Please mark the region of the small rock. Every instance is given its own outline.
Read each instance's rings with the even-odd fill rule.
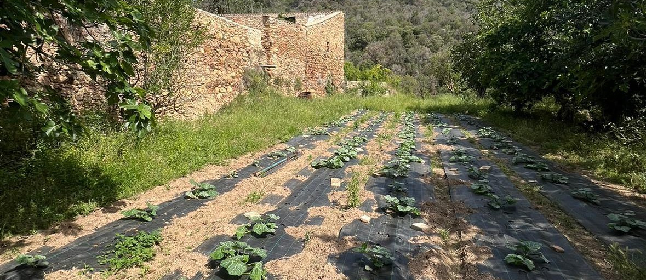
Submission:
[[[479,171],[484,172],[489,172],[491,168],[491,166],[481,166],[479,169]]]
[[[365,151],[361,148],[356,148],[356,151],[358,152],[362,152]]]
[[[564,253],[565,251],[562,247],[555,245],[551,245],[551,248],[556,252],[560,253]]]
[[[255,218],[259,218],[261,215],[259,213],[255,212],[248,212],[243,214],[246,218],[250,219]]]
[[[341,182],[342,182],[340,178],[331,178],[331,187],[337,188],[341,186]]]
[[[360,220],[364,223],[369,223],[371,219],[369,216],[365,215],[364,215],[360,217]]]
[[[412,229],[424,232],[428,231],[430,228],[431,227],[426,224],[422,223],[413,223],[411,226]]]
[[[528,180],[528,183],[533,184],[535,184],[539,182],[536,180]]]

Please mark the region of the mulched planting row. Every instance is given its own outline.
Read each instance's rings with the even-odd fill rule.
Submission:
[[[372,177],[366,185],[366,189],[373,192],[377,195],[377,201],[365,201],[361,208],[366,211],[372,211],[372,206],[377,205],[377,211],[383,215],[371,220],[368,224],[357,220],[343,227],[339,234],[339,238],[354,236],[360,241],[388,248],[395,258],[392,264],[373,271],[364,270],[364,266],[370,264],[367,258],[359,253],[351,251],[346,252],[334,257],[328,260],[337,266],[339,270],[351,279],[416,279],[409,270],[409,261],[412,256],[417,255],[434,247],[433,243],[414,244],[410,242],[411,238],[425,235],[425,233],[412,229],[411,224],[426,222],[421,218],[408,215],[402,217],[395,214],[388,214],[381,210],[387,206],[382,197],[386,195],[394,195],[388,186],[395,183],[401,183],[407,190],[405,195],[416,199],[416,207],[420,207],[422,203],[433,199],[433,187],[423,181],[430,171],[428,167],[430,162],[429,158],[420,152],[421,146],[420,141],[423,137],[419,131],[420,122],[418,118],[414,123],[416,128],[416,150],[415,155],[423,159],[424,163],[413,162],[407,177],[394,179],[381,177]],[[395,159],[395,150],[389,154]]]
[[[468,142],[460,131],[459,127],[451,126],[446,127],[435,125],[434,130],[439,133],[436,143],[450,146],[455,149],[461,149],[474,158],[469,163],[451,162],[453,151],[441,151],[442,162],[448,179],[465,182],[462,187],[451,187],[451,199],[455,201],[462,201],[469,207],[475,210],[467,219],[469,223],[477,227],[481,232],[475,237],[477,245],[491,248],[493,256],[478,266],[480,272],[489,273],[500,279],[603,279],[559,231],[555,229],[541,213],[533,208],[527,200],[500,169],[494,163],[483,158],[481,152]],[[488,175],[489,185],[495,194],[503,197],[509,195],[518,201],[511,209],[495,211],[487,205],[489,200],[486,196],[478,195],[471,190],[471,184],[479,181],[469,177],[468,169],[471,165],[477,168],[484,166],[491,166]],[[543,244],[541,251],[550,262],[534,261],[536,269],[532,271],[506,264],[504,260],[507,255],[515,252],[507,246],[512,245],[519,241],[534,241]],[[563,253],[556,252],[550,246],[557,246],[563,249]],[[440,122],[449,123],[448,117],[439,117]]]
[[[345,169],[359,161],[354,159],[346,163],[343,168],[335,169],[322,168],[313,171],[309,168],[303,169],[299,174],[307,174],[308,178],[303,182],[296,180],[287,182],[284,186],[291,190],[291,194],[278,202],[278,209],[267,213],[277,215],[281,218],[277,222],[279,226],[275,233],[260,237],[250,235],[243,237],[240,241],[246,242],[250,246],[267,250],[267,257],[263,259],[264,263],[274,260],[295,255],[303,250],[304,240],[297,239],[286,233],[284,228],[321,224],[323,220],[315,218],[308,220],[308,210],[313,207],[330,206],[328,195],[331,191],[330,184],[330,178],[345,178]],[[195,251],[208,255],[216,249],[221,242],[234,240],[231,235],[219,235],[209,239],[199,246]],[[384,117],[374,119],[369,121],[370,125],[364,129],[360,129],[354,133],[349,134],[347,138],[358,136],[370,139],[374,138],[376,129],[382,124]],[[206,279],[235,279],[228,276],[224,270],[214,270],[209,276],[199,273],[191,279],[197,280]],[[241,225],[249,220],[241,214],[230,222]],[[164,279],[179,279],[179,272],[164,276]],[[273,279],[273,276],[269,275],[269,279]]]
[[[643,204],[638,205],[628,200],[624,197],[593,182],[589,179],[580,175],[563,171],[550,161],[545,159],[534,151],[508,138],[504,137],[511,145],[518,148],[519,152],[528,155],[545,164],[549,167],[550,171],[562,174],[568,178],[568,184],[557,184],[541,179],[541,172],[526,168],[524,164],[512,164],[514,155],[508,155],[496,149],[490,149],[499,142],[489,138],[478,137],[478,142],[492,154],[496,157],[505,161],[518,176],[526,181],[532,181],[541,186],[541,193],[559,205],[562,210],[575,219],[587,230],[609,245],[614,244],[619,244],[621,248],[628,248],[631,253],[644,252],[646,248],[646,230],[634,229],[628,234],[623,234],[608,227],[609,220],[607,215],[613,213],[623,213],[628,210],[635,213],[635,218],[646,222],[646,209]],[[459,123],[462,127],[474,135],[478,135],[478,130],[485,127],[479,120],[469,116],[461,116]],[[571,191],[586,188],[598,196],[599,205],[573,198]],[[502,137],[502,133],[494,132]]]
[[[56,249],[45,247],[35,250],[30,254],[38,254],[46,256],[50,265],[45,269],[36,269],[23,265],[18,266],[14,261],[3,264],[0,268],[0,279],[43,279],[44,272],[72,269],[72,267],[93,268],[95,272],[108,268],[98,263],[97,256],[101,255],[114,243],[116,234],[132,235],[137,232],[144,231],[150,232],[161,229],[173,219],[185,216],[201,207],[209,200],[185,199],[183,195],[172,200],[160,204],[155,218],[150,222],[142,222],[135,220],[121,219],[97,229],[95,233],[82,237],[62,248]],[[257,172],[269,166],[276,166],[264,174],[269,174],[281,168],[284,164],[275,164],[284,161],[280,158],[273,158],[268,155],[261,156],[256,163],[243,168],[237,171],[237,177],[206,181],[205,182],[216,186],[220,194],[230,191],[241,181],[252,176]],[[289,140],[286,145],[297,148],[296,152],[285,152],[286,158],[292,158],[298,155],[298,149],[312,149],[315,142],[329,138],[328,134],[321,135],[300,135]],[[343,121],[336,126],[330,126],[325,129],[329,133],[337,132],[350,121],[356,119],[367,112],[360,111],[355,114],[342,118]]]

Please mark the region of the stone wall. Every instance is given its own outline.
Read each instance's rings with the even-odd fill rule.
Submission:
[[[224,15],[216,15],[197,9],[196,23],[207,28],[205,42],[192,53],[185,62],[186,68],[182,70],[177,80],[181,82],[180,91],[175,94],[168,106],[160,109],[160,115],[178,118],[195,118],[201,115],[215,112],[235,98],[244,91],[243,84],[243,74],[248,69],[265,69],[276,86],[281,87],[285,94],[296,96],[304,92],[309,92],[316,96],[325,95],[325,87],[330,81],[336,88],[342,88],[344,81],[343,61],[344,57],[344,14],[340,12],[330,13],[264,14]],[[93,81],[84,73],[63,67],[54,63],[40,63],[47,70],[37,76],[38,83],[50,85],[64,95],[78,112],[87,109],[112,110],[116,108],[107,108],[102,84]],[[77,38],[87,38],[87,30],[73,30],[66,28],[65,35]],[[107,32],[97,29],[93,37],[102,38]],[[66,27],[64,19],[59,19],[60,25]],[[143,67],[139,66],[137,71],[144,71]]]
[[[275,83],[280,86],[286,94],[297,95],[303,92],[310,92],[318,97],[326,94],[325,88],[328,82],[338,89],[342,89],[345,79],[343,64],[344,64],[345,30],[345,18],[343,12],[333,13],[305,13],[271,14],[247,14],[219,15],[240,24],[263,30],[263,46],[265,50],[265,56],[264,65],[272,67],[267,69]]]
[[[345,55],[345,28],[344,30],[345,21],[343,13],[338,12],[312,22],[306,25],[309,48],[308,54],[306,58],[307,69],[306,70],[306,78],[308,82],[308,87],[312,89],[312,92],[318,95],[326,94],[325,88],[329,81],[336,89],[342,89],[345,81],[344,63]]]
[[[224,105],[229,103],[243,90],[242,79],[245,70],[251,68],[257,68],[264,56],[264,50],[262,46],[262,31],[238,24],[228,19],[199,10],[197,10],[196,22],[207,27],[205,43],[200,46],[187,62],[187,68],[183,75],[184,88],[180,95],[184,100],[179,103],[183,104],[177,113],[169,112],[169,114],[192,118],[207,113],[215,112]]]

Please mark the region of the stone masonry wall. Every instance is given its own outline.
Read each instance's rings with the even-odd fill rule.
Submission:
[[[345,18],[343,12],[320,13],[270,14],[248,14],[220,15],[240,24],[263,30],[264,34],[262,43],[265,50],[265,57],[264,64],[273,66],[268,71],[275,83],[280,86],[286,94],[297,95],[302,92],[310,92],[317,96],[326,95],[325,87],[329,81],[338,89],[342,89],[345,79],[344,70]],[[292,17],[295,22],[284,19]]]
[[[325,87],[329,80],[339,89],[345,83],[343,66],[344,56],[344,16],[341,12],[307,14],[303,13],[282,15],[274,14],[216,15],[197,9],[196,23],[206,27],[206,38],[204,43],[187,58],[186,67],[180,74],[178,79],[182,84],[170,107],[161,109],[160,116],[170,116],[175,118],[190,119],[209,113],[215,112],[228,103],[244,91],[242,79],[246,69],[265,69],[272,78],[273,83],[283,89],[285,94],[296,96],[304,92],[309,92],[316,96],[325,95]],[[62,93],[77,111],[89,110],[115,110],[106,107],[103,84],[93,81],[83,73],[72,69],[65,69],[59,65],[43,63],[44,73],[37,75],[38,83],[50,85]],[[85,38],[88,34],[68,28],[66,36]],[[104,32],[97,30],[95,37],[100,38]],[[137,71],[144,71],[140,65]]]
[[[177,114],[181,117],[192,117],[214,112],[231,101],[243,90],[242,77],[246,69],[258,67],[264,56],[264,51],[261,43],[262,39],[262,31],[238,24],[230,20],[199,10],[195,21],[207,27],[207,37],[204,44],[197,49],[187,62],[188,68],[184,76],[185,90],[179,94],[186,99],[181,102],[183,106]]]
[[[344,27],[345,23],[344,13],[339,12],[330,15],[326,18],[321,19],[317,22],[313,22],[307,25],[307,35],[309,48],[306,60],[307,67],[306,72],[306,78],[308,82],[308,87],[317,95],[322,95],[326,93],[325,88],[329,81],[336,89],[342,89],[345,81],[344,63],[345,55],[345,31]]]

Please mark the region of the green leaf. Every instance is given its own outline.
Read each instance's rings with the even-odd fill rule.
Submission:
[[[238,227],[236,231],[236,238],[239,240],[245,235],[250,232],[247,229],[247,225],[243,225],[243,226]]]
[[[234,276],[240,276],[244,274],[247,270],[247,265],[246,263],[248,262],[249,256],[245,255],[240,255],[231,257],[228,258],[223,260],[220,264],[220,266],[224,267],[227,271],[228,274]]]
[[[263,269],[263,265],[262,262],[258,262],[254,263],[253,267],[249,275],[250,279],[253,280],[259,280],[266,279],[266,270]]]
[[[42,129],[44,133],[48,136],[52,136],[52,134],[56,131],[57,127],[54,121],[50,119]]]
[[[0,48],[0,58],[1,58],[6,70],[11,74],[15,75],[16,73],[17,75],[17,69],[16,67],[17,63],[11,59],[11,55],[4,50],[5,49]]]
[[[19,104],[24,107],[28,106],[29,104],[29,98],[27,93],[25,89],[24,88],[20,88],[19,91],[15,91],[13,94],[13,99]]]

